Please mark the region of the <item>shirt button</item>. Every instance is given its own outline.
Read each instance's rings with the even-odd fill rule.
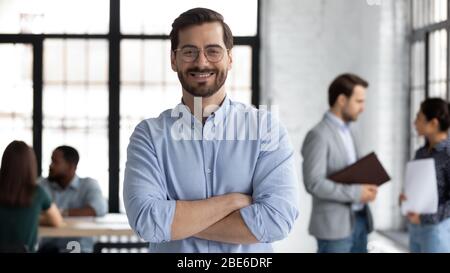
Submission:
[[[208,168],[206,171],[209,175],[211,173],[211,169]]]

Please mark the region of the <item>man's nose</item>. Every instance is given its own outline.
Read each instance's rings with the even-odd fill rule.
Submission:
[[[209,62],[206,56],[204,51],[202,49],[199,53],[199,54],[195,62],[201,67],[203,66],[207,66],[209,63]]]

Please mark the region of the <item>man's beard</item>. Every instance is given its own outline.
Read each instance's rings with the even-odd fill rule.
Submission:
[[[183,88],[186,91],[190,94],[195,97],[202,97],[206,98],[211,96],[218,92],[221,89],[225,82],[227,77],[227,70],[220,71],[215,69],[204,69],[202,70],[198,68],[187,69],[185,72],[178,72],[178,77]],[[200,86],[194,86],[189,84],[187,78],[189,77],[189,73],[193,72],[200,73],[214,73],[215,79],[214,83],[209,87],[206,82],[198,85]]]
[[[342,113],[342,117],[345,123],[354,122],[358,119],[354,117],[347,113],[348,112],[343,111]]]
[[[56,174],[52,174],[51,172],[49,172],[48,179],[49,181],[59,183],[57,184],[61,184],[65,177],[64,175],[58,174],[60,175]]]

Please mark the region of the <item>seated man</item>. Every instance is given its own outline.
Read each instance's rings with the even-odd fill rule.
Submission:
[[[51,163],[49,167],[49,174],[48,178],[41,180],[40,184],[48,193],[61,211],[63,216],[104,216],[107,212],[107,205],[97,181],[91,178],[81,178],[76,175],[76,171],[79,158],[79,154],[74,148],[67,146],[60,146],[55,149],[52,154]],[[67,243],[71,241],[76,241],[80,243],[82,252],[92,252],[93,238],[65,238],[63,239],[47,239],[41,240],[40,247],[40,251],[63,252],[67,252]]]

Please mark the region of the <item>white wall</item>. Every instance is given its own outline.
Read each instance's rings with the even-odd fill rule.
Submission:
[[[375,150],[394,180],[381,188],[377,200],[372,206],[374,213],[376,229],[398,228],[401,223],[396,201],[400,189],[404,163],[408,156],[408,130],[409,126],[408,97],[409,46],[407,40],[409,14],[409,4],[407,0],[378,0],[381,5],[368,5],[378,1],[354,0],[262,0],[262,16],[261,29],[262,41],[261,92],[262,104],[277,104],[280,108],[280,118],[288,130],[297,153],[297,162],[301,193],[301,212],[293,232],[288,238],[276,244],[276,250],[282,252],[313,252],[317,249],[315,241],[307,232],[311,207],[311,199],[304,189],[301,172],[300,148],[307,131],[319,122],[327,108],[327,91],[329,83],[340,73],[353,72],[367,79],[370,85],[366,110],[358,123],[364,137],[364,151]]]

